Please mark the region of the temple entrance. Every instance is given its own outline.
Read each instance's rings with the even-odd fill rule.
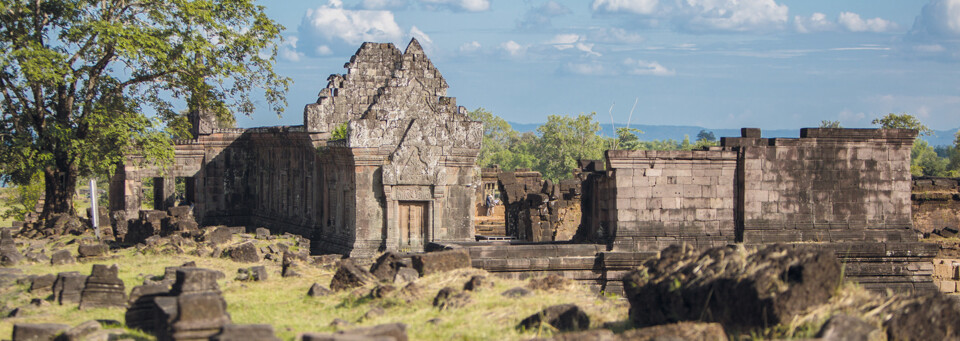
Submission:
[[[399,209],[400,244],[399,246],[401,250],[420,250],[423,246],[423,241],[427,239],[426,233],[427,231],[427,202],[407,201],[401,201],[398,203]]]

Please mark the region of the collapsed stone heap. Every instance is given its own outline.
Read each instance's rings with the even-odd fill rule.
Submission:
[[[136,287],[134,290],[139,296],[131,298],[130,308],[126,312],[126,325],[131,328],[138,328],[156,335],[160,340],[184,340],[207,339],[220,333],[222,328],[232,321],[226,310],[226,302],[222,297],[216,280],[221,274],[213,270],[188,267],[176,268],[176,280],[169,290],[162,284],[155,284]]]
[[[505,207],[506,233],[521,240],[538,241],[570,240],[575,233],[580,222],[580,184],[582,180],[578,178],[566,179],[556,183],[542,178],[540,173],[523,169],[519,169],[512,172],[499,172],[497,179],[503,198],[503,203]]]

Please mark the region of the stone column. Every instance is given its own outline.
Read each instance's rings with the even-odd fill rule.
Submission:
[[[153,179],[154,191],[154,210],[165,210],[175,204],[176,197],[175,196],[175,178],[171,177],[158,177]]]

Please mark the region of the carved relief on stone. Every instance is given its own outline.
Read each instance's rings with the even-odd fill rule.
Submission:
[[[383,166],[383,183],[386,185],[407,184],[422,185],[429,185],[440,184],[442,179],[445,179],[446,171],[440,164],[442,148],[438,146],[416,145],[410,146],[403,144],[390,156],[390,163]]]

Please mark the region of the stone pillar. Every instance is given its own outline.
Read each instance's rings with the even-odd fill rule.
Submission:
[[[176,198],[175,195],[175,178],[171,177],[158,177],[153,179],[154,191],[154,210],[165,210],[170,207],[174,206]]]
[[[109,205],[110,211],[125,211],[127,217],[133,217],[137,216],[140,208],[142,188],[142,184],[137,174],[137,167],[120,164],[110,182],[109,199]]]

